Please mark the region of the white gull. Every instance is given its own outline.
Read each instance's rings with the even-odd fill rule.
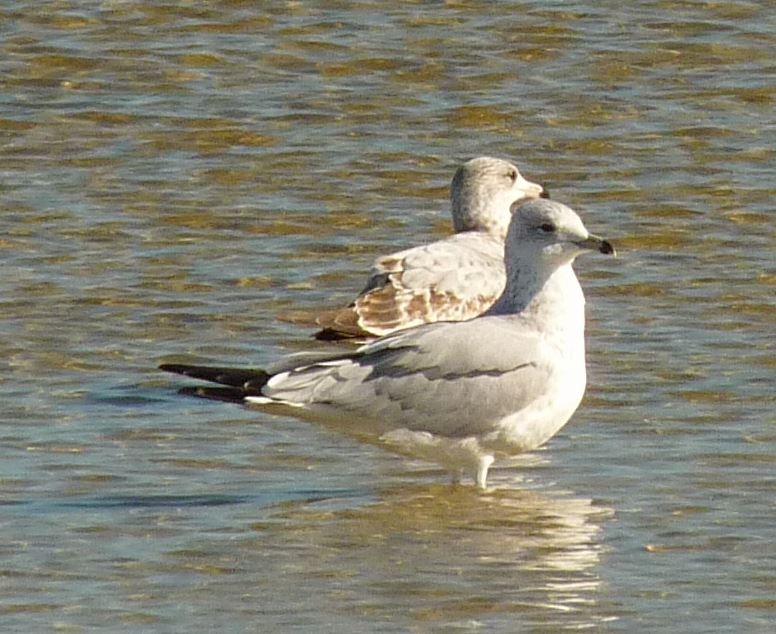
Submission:
[[[557,202],[539,199],[522,203],[515,212],[507,235],[505,252],[507,283],[502,295],[486,314],[468,321],[427,324],[378,339],[353,351],[334,353],[302,353],[285,358],[263,370],[164,364],[159,368],[228,386],[183,389],[186,393],[209,398],[237,401],[313,421],[398,453],[442,464],[456,481],[464,471],[472,475],[479,487],[486,487],[488,469],[497,457],[513,455],[539,447],[562,428],[577,408],[585,391],[584,297],[571,265],[575,258],[586,250],[614,254],[611,243],[589,233],[573,210]]]

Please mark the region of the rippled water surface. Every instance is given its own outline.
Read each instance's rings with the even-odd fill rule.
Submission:
[[[554,632],[572,630],[647,632],[770,632],[776,619],[776,337],[776,231],[772,207],[776,145],[776,13],[766,0],[709,2],[699,0],[452,2],[442,3],[19,1],[0,7],[0,255],[0,353],[5,369],[0,378],[0,631],[272,632]],[[577,266],[588,296],[589,387],[584,403],[567,427],[542,450],[492,474],[490,492],[450,487],[439,469],[398,458],[305,423],[176,395],[180,381],[154,370],[158,362],[178,360],[260,365],[288,351],[315,347],[305,315],[350,301],[375,255],[448,234],[447,186],[458,163],[482,153],[507,157],[583,215],[588,226],[617,244],[621,258],[582,257]]]

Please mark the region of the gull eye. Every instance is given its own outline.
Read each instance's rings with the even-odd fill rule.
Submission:
[[[516,169],[510,169],[507,174],[507,175],[513,183],[517,181],[518,173]]]
[[[556,231],[556,227],[554,224],[550,223],[545,223],[539,226],[540,230],[545,233],[553,233]]]

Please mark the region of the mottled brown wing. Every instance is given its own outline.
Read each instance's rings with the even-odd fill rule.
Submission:
[[[469,320],[487,310],[502,292],[505,281],[503,258],[503,243],[489,235],[468,231],[428,245],[410,249],[377,259],[366,287],[356,300],[347,308],[322,314],[317,321],[324,329],[315,336],[320,339],[339,339],[353,337],[383,336],[396,331],[432,322]]]
[[[317,316],[315,321],[322,329],[314,335],[316,339],[324,341],[333,341],[345,339],[361,339],[375,336],[361,328],[358,324],[358,315],[355,309],[355,304],[351,304],[350,306],[340,309],[323,312]]]

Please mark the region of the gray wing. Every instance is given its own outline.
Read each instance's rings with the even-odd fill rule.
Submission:
[[[383,335],[402,329],[439,321],[461,321],[476,317],[489,308],[502,292],[506,280],[503,260],[504,244],[498,239],[480,232],[464,232],[436,242],[381,257],[376,260],[365,288],[349,308],[326,314],[319,319],[320,324],[340,333]]]
[[[540,339],[534,332],[516,327],[514,320],[506,317],[488,317],[468,322],[433,324],[388,337],[362,347],[352,355],[284,372],[272,378],[262,392],[268,397],[302,405],[310,411],[330,409],[340,411],[381,434],[399,428],[428,432],[449,437],[462,437],[491,431],[500,419],[525,407],[541,396],[547,377],[546,364],[542,363]]]
[[[345,360],[350,359],[359,355],[359,349],[351,351],[318,351],[293,353],[285,356],[267,365],[264,371],[270,375],[274,375],[293,370],[297,370],[304,368],[337,360]]]

